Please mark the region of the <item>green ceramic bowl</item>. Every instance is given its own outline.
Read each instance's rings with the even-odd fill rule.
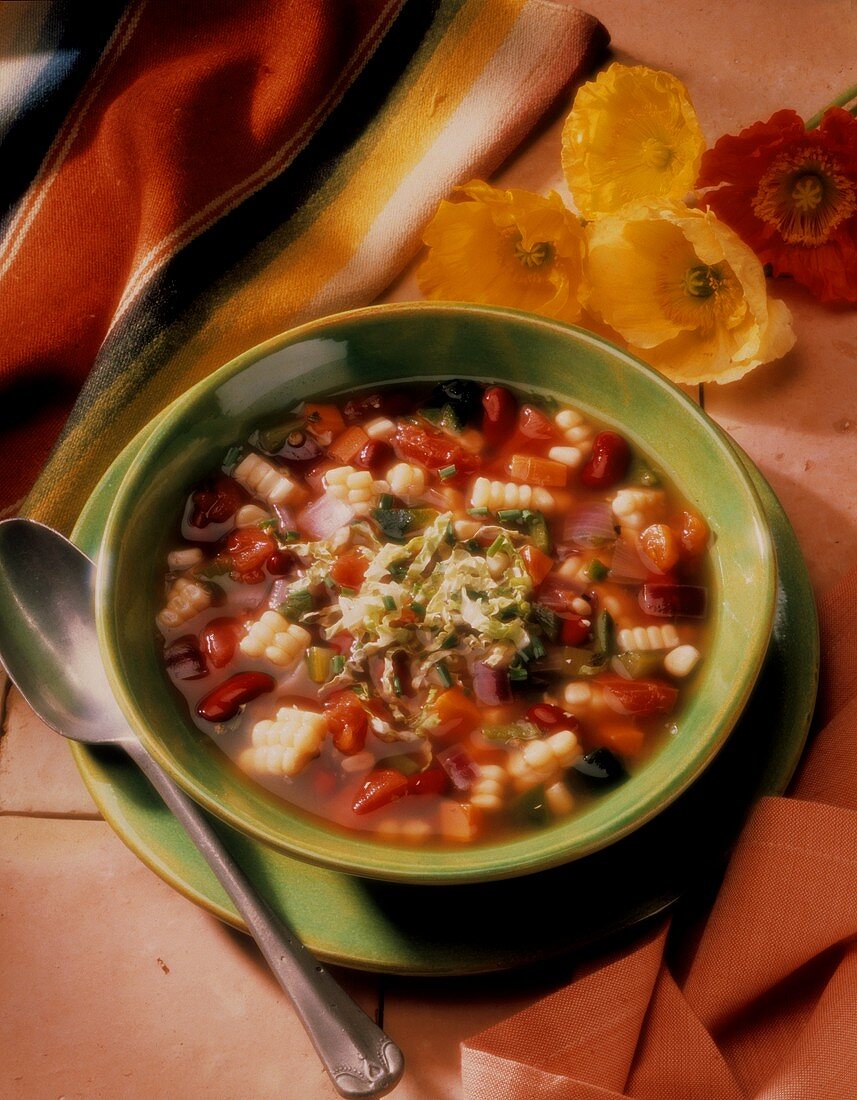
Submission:
[[[108,518],[97,569],[97,619],[102,652],[112,687],[127,718],[155,759],[203,806],[235,827],[296,857],[363,876],[431,884],[495,879],[524,874],[576,859],[616,841],[661,811],[701,773],[726,740],[747,700],[761,667],[771,631],[775,601],[776,562],[760,502],[744,468],[698,407],[656,372],[591,333],[518,312],[465,305],[409,304],[368,308],[319,321],[288,332],[236,358],[176,401],[155,427],[123,479]],[[189,485],[219,464],[226,449],[246,437],[259,420],[300,399],[331,390],[347,390],[407,379],[432,379],[454,376],[493,380],[563,398],[615,426],[648,452],[710,523],[713,531],[710,646],[688,701],[678,716],[679,733],[639,772],[570,819],[513,840],[452,849],[404,849],[345,832],[290,807],[249,779],[183,714],[163,669],[153,624],[162,563]]]

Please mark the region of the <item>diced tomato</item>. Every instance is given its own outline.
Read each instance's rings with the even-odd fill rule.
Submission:
[[[521,408],[518,420],[518,431],[528,439],[544,441],[554,439],[557,435],[553,424],[549,418],[539,410],[530,405],[526,405]]]
[[[534,545],[528,543],[522,546],[521,553],[525,566],[532,579],[535,586],[539,586],[550,572],[554,564],[554,559],[544,553]]]
[[[579,646],[586,641],[590,633],[591,625],[577,615],[562,616],[561,635],[561,640],[564,645],[571,646]]]
[[[323,705],[329,730],[335,747],[344,754],[351,755],[361,751],[364,747],[368,726],[368,716],[362,704],[355,694],[348,689],[333,694],[326,699]]]
[[[577,718],[553,704],[541,703],[530,707],[526,714],[526,719],[535,724],[544,732],[554,732],[562,729],[576,731],[579,724]]]
[[[366,779],[352,806],[353,812],[362,815],[378,809],[408,794],[408,779],[400,772],[393,769],[381,769],[370,774]]]
[[[592,729],[591,743],[596,746],[607,748],[623,757],[635,757],[641,752],[644,742],[644,734],[642,729],[629,723],[600,723]]]
[[[252,572],[260,569],[277,547],[275,541],[269,534],[258,527],[243,527],[231,532],[226,542],[226,549],[232,559],[233,571],[240,574]]]
[[[304,410],[307,432],[318,438],[328,433],[332,436],[337,436],[345,430],[345,422],[337,406],[333,404],[315,403],[307,403]]]
[[[202,631],[200,637],[200,645],[210,664],[217,668],[223,668],[231,662],[234,656],[238,641],[242,633],[242,627],[237,619],[229,617],[220,617],[211,620]]]
[[[411,775],[408,779],[408,794],[429,794],[438,795],[444,793],[448,785],[449,777],[442,767],[435,764],[424,771]]]
[[[513,454],[509,461],[509,474],[513,480],[526,484],[544,487],[565,487],[567,479],[568,467],[561,463],[550,459],[523,454]]]
[[[403,457],[413,459],[430,469],[439,469],[454,465],[457,473],[446,480],[446,484],[459,484],[481,467],[481,461],[478,455],[468,452],[448,436],[443,433],[428,429],[403,421],[398,427],[394,440],[396,448]]]
[[[602,679],[605,700],[617,713],[642,717],[659,713],[668,713],[675,705],[678,695],[678,689],[664,682],[655,680],[626,680],[619,677]]]
[[[188,522],[190,526],[202,529],[212,523],[223,523],[230,519],[246,500],[247,496],[241,486],[230,477],[222,475],[214,478],[211,483],[203,486],[192,494],[192,506]]]
[[[348,428],[338,436],[328,448],[327,455],[329,459],[334,460],[343,465],[351,464],[369,441],[369,437],[361,427],[353,426]]]
[[[480,710],[476,703],[471,699],[457,686],[446,690],[433,701],[433,712],[439,722],[429,730],[431,737],[438,740],[458,740],[482,725]]]
[[[483,435],[488,445],[496,446],[505,442],[513,431],[517,417],[517,401],[509,390],[501,386],[490,386],[483,392],[482,401],[484,412],[482,426]]]
[[[332,579],[340,586],[358,590],[362,583],[369,564],[368,558],[355,548],[349,550],[338,558],[333,564],[330,571]]]
[[[668,573],[677,563],[679,559],[681,548],[679,541],[671,528],[665,524],[659,523],[650,525],[640,533],[638,541],[638,549],[643,562],[657,573],[662,575]]]

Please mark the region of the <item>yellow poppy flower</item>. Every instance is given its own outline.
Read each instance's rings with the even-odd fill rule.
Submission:
[[[424,232],[424,241],[429,247],[429,255],[417,273],[421,290],[428,298],[469,301],[510,306],[566,320],[576,320],[580,313],[579,292],[584,247],[582,229],[578,219],[565,207],[555,191],[545,197],[522,190],[498,190],[477,179],[458,189],[468,197],[466,201],[453,202],[443,201]]]
[[[628,67],[615,63],[579,89],[563,130],[562,161],[566,179],[578,209],[588,219],[615,212],[629,202],[663,198],[683,199],[694,186],[706,142],[684,85],[671,74],[639,66]]]
[[[794,344],[790,313],[785,303],[768,297],[762,264],[738,236],[707,210],[691,209],[679,203],[649,203],[630,206],[616,215],[600,219],[588,226],[587,307],[623,337],[641,356],[677,383],[733,382],[758,365],[782,357]]]

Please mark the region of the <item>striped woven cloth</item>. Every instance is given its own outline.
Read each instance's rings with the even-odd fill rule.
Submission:
[[[557,0],[211,0],[203,4],[169,0],[100,1],[95,5],[58,0],[0,6],[0,164],[0,322],[3,334],[0,372],[0,515],[13,511],[38,477],[26,503],[28,513],[66,530],[113,457],[155,413],[197,380],[242,351],[303,320],[367,303],[385,288],[419,245],[419,234],[441,197],[470,176],[488,174],[512,150],[561,91],[590,65],[607,40],[598,21]]]

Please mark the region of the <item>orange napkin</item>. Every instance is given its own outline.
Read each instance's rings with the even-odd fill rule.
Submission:
[[[849,631],[857,613],[857,568],[820,606],[824,673],[815,736],[788,797],[763,797],[743,830],[715,904],[701,930],[669,936],[666,923],[638,938],[632,947],[601,961],[566,987],[464,1043],[462,1053],[462,1076],[466,1100],[603,1100],[628,1096],[640,1100],[853,1100],[857,1095],[857,657]]]

